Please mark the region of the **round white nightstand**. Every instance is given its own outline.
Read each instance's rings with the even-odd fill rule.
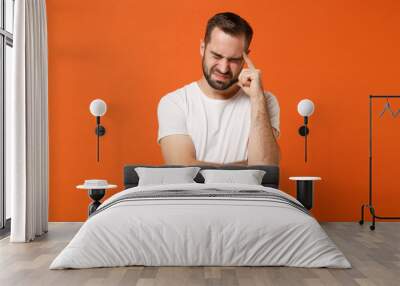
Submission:
[[[87,180],[86,179],[85,184],[76,186],[77,189],[83,189],[88,190],[88,194],[91,199],[93,200],[91,204],[89,205],[88,210],[88,215],[90,216],[101,204],[100,200],[103,198],[107,189],[112,189],[117,187],[117,185],[109,184],[108,184],[106,180]],[[90,184],[90,181],[96,181],[97,184]]]
[[[302,203],[305,207],[306,209],[311,210],[313,206],[313,182],[321,179],[320,177],[304,176],[299,176],[295,177],[289,177],[289,181],[290,180],[296,181],[297,189],[297,200]]]

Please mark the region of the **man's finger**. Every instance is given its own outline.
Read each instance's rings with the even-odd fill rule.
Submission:
[[[251,85],[247,83],[245,84],[239,81],[235,83],[237,84],[237,85],[243,89],[246,87],[249,87]]]
[[[250,69],[255,69],[255,65],[253,63],[244,51],[243,53],[243,57],[245,61]]]

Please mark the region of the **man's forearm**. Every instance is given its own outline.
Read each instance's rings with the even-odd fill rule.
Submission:
[[[248,146],[248,165],[279,165],[279,147],[274,136],[271,124],[266,101],[264,94],[251,98],[251,123]]]

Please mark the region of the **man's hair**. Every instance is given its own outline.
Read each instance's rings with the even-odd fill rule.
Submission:
[[[222,12],[224,13],[219,13],[215,15],[211,18],[208,21],[206,29],[204,41],[206,45],[210,40],[211,34],[214,28],[217,27],[226,33],[232,36],[236,36],[245,35],[245,49],[247,50],[250,45],[253,35],[253,31],[249,23],[238,15],[231,12]]]

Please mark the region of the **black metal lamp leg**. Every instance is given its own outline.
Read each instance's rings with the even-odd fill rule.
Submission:
[[[370,226],[370,230],[375,230],[375,218],[376,220],[375,212],[374,208],[371,206],[370,210],[372,217],[372,225]]]
[[[361,207],[361,220],[359,222],[360,225],[363,225],[364,223],[364,205],[365,207],[364,203]]]

